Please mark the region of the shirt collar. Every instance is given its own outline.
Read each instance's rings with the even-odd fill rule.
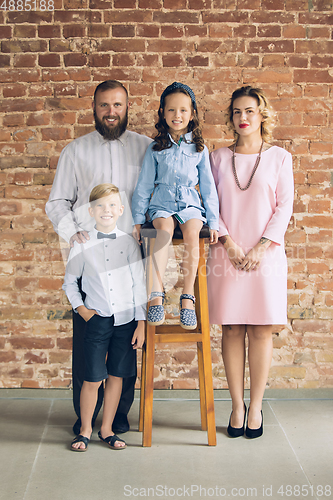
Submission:
[[[128,131],[126,129],[125,132],[115,141],[119,141],[123,146],[126,146],[127,142],[128,135]],[[109,139],[105,139],[100,133],[96,131],[97,134],[100,142],[102,146],[103,145],[112,142],[116,142],[114,141],[110,141]]]
[[[105,234],[111,234],[115,233],[117,237],[118,236],[119,237],[121,232],[120,231],[117,226],[116,226],[114,230],[109,233],[104,233]],[[98,232],[102,233],[104,232],[103,231],[99,231],[95,228],[97,227],[95,225],[92,231],[93,234],[95,239],[97,239],[97,234]]]
[[[186,143],[192,142],[192,132],[189,132],[184,135],[181,137],[185,138]],[[171,141],[173,143],[177,145],[178,145],[174,140],[170,134],[168,134]]]

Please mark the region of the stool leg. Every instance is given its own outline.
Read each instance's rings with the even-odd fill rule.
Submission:
[[[153,384],[154,366],[155,344],[155,327],[151,326],[146,323],[146,337],[144,346],[142,363],[144,370],[142,374],[141,387],[140,410],[139,430],[143,431],[142,440],[142,446],[147,447],[151,447],[152,437],[152,422],[153,400]],[[144,247],[146,263],[146,280],[148,297],[150,295],[152,287],[152,281],[153,251],[155,242],[155,238],[146,238]],[[149,307],[149,302],[146,306]]]
[[[212,380],[212,367],[210,347],[206,342],[203,342],[202,348],[203,352],[203,365],[205,385],[205,396],[207,420],[208,444],[210,446],[216,446],[216,430],[215,419],[214,400],[214,396]]]
[[[198,361],[199,383],[200,404],[201,420],[201,428],[203,431],[207,431],[207,416],[206,393],[205,382],[204,369],[203,356],[202,347],[202,343],[197,341],[197,355]]]
[[[197,281],[198,281],[199,297],[200,316],[202,339],[202,351],[203,373],[205,398],[205,402],[207,423],[208,445],[212,446],[216,446],[216,429],[215,422],[214,399],[212,372],[211,350],[210,343],[210,330],[208,310],[208,303],[205,256],[204,242],[202,238],[199,243],[200,252]]]
[[[152,442],[152,426],[153,404],[153,389],[154,367],[155,343],[155,327],[147,324],[146,347],[146,356],[145,363],[146,367],[145,372],[144,399],[143,424],[143,434],[142,445],[145,447],[150,447]]]
[[[146,367],[146,345],[144,344],[142,348],[142,353],[141,370],[141,374],[140,395],[140,400],[139,421],[139,432],[142,432],[143,430],[144,407],[145,397],[145,393],[144,389],[145,389]]]

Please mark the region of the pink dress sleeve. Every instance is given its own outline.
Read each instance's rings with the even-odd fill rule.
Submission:
[[[285,152],[286,153],[282,162],[279,174],[276,190],[276,207],[274,212],[264,231],[263,237],[268,239],[279,245],[283,244],[284,240],[284,236],[293,211],[294,189],[292,158],[292,154]]]

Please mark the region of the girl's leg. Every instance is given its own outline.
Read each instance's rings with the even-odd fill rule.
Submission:
[[[244,418],[244,388],[245,356],[245,345],[246,325],[222,325],[222,354],[227,380],[232,402],[232,412],[230,420],[230,425],[236,428],[240,428],[243,426]]]
[[[184,244],[183,269],[184,279],[184,286],[183,293],[194,295],[194,284],[197,272],[199,257],[199,234],[203,224],[202,220],[195,219],[191,219],[180,225],[181,230],[183,234]],[[182,299],[182,307],[186,309],[194,309],[194,303],[189,299]]]
[[[170,243],[171,242],[176,222],[172,216],[167,218],[157,218],[152,221],[153,225],[157,230],[157,234],[153,254],[153,278],[152,291],[163,292],[163,281],[168,259],[168,251]],[[162,297],[156,297],[151,301],[151,305],[162,305]]]
[[[272,325],[247,325],[248,341],[248,355],[250,375],[250,406],[248,414],[248,427],[255,430],[261,426],[261,415],[262,401],[267,381],[272,358],[273,347],[272,330]]]
[[[105,383],[103,415],[101,429],[100,431],[101,435],[104,439],[115,434],[112,431],[112,425],[117,408],[119,402],[122,389],[122,378],[109,375]],[[114,445],[116,447],[123,447],[126,445],[120,441],[116,441]]]
[[[91,423],[97,400],[98,390],[101,382],[90,382],[84,381],[82,387],[80,395],[80,411],[81,423],[80,434],[90,439],[92,428]],[[85,448],[84,442],[72,443],[72,448]]]

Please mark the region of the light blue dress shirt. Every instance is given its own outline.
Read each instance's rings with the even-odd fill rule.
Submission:
[[[211,170],[208,151],[205,145],[203,152],[197,152],[195,144],[191,142],[193,133],[189,132],[177,145],[169,135],[172,144],[171,148],[160,151],[154,151],[153,146],[155,142],[148,146],[139,178],[132,199],[132,213],[134,224],[143,224],[146,220],[145,215],[147,211],[151,221],[160,216],[166,218],[172,215],[181,223],[194,218],[207,222],[211,229],[219,230],[219,204],[216,189]],[[200,195],[196,188],[198,184],[200,189]]]
[[[133,237],[121,231],[117,228],[113,231],[116,235],[116,239],[97,239],[97,231],[94,227],[89,233],[90,239],[85,243],[79,245],[76,241],[70,252],[66,270],[63,288],[74,310],[81,305],[85,305],[89,309],[95,309],[100,316],[114,316],[114,325],[120,325],[128,323],[134,319],[139,320],[146,320],[146,304],[147,300],[143,264],[139,246]],[[83,303],[77,280],[82,276],[82,290],[87,294]]]

